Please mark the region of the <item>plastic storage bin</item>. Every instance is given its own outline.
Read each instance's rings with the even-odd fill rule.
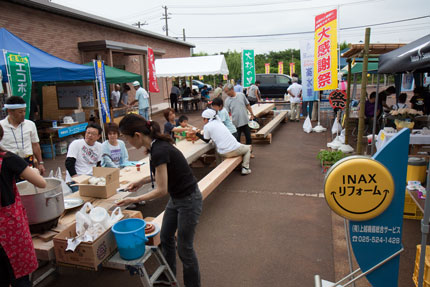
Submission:
[[[413,200],[407,191],[405,193],[405,202],[403,214],[403,218],[408,219],[420,220],[423,218],[423,214],[419,208]]]

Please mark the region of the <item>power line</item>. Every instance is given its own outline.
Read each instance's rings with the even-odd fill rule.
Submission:
[[[240,4],[234,5],[229,4],[227,8],[245,7],[260,6],[277,5],[282,4],[289,4],[295,2],[308,2],[313,0],[297,0],[295,1],[287,2],[283,1],[279,2],[259,3]],[[189,6],[185,5],[177,6],[179,5],[173,5],[169,7],[171,8],[184,9],[196,8],[207,9],[220,8],[224,8],[227,6],[223,5],[209,5],[205,6],[201,5],[200,6],[196,5]]]
[[[366,2],[372,2],[372,3],[384,1],[385,0],[361,0],[363,1],[358,1],[342,4],[335,4],[320,6],[309,7],[295,8],[291,8],[271,10],[261,11],[262,10],[256,11],[251,11],[241,12],[248,14],[266,14],[279,13],[288,11],[307,10],[320,9],[325,8],[329,8],[341,6],[346,6],[358,4]],[[225,16],[231,15],[238,16],[237,12],[205,12],[201,13],[197,12],[192,12],[188,13],[174,13],[174,15],[183,16],[209,16],[214,15],[218,16],[223,15],[227,15]]]
[[[238,38],[256,38],[267,37],[284,36],[315,33],[315,31],[303,31],[299,32],[282,33],[272,34],[265,34],[249,35],[215,36],[208,36],[204,37],[200,36],[188,37],[190,39],[217,39],[221,38],[225,39]],[[425,15],[427,16],[422,16],[418,17],[405,19],[394,21],[385,22],[366,25],[355,26],[342,28],[339,28],[339,30],[347,30],[360,28],[384,25],[397,23],[422,19],[430,17],[430,15]]]

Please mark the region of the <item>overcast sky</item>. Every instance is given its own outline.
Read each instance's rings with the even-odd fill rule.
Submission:
[[[220,0],[216,1],[202,0],[197,1],[169,0],[124,0],[118,1],[96,0],[53,0],[52,2],[131,25],[139,21],[149,23],[142,28],[158,33],[164,34],[165,21],[160,19],[165,10],[161,6],[167,6],[170,19],[168,20],[169,36],[182,37],[182,30],[185,29],[187,41],[197,45],[193,52],[206,52],[210,54],[231,50],[254,49],[258,54],[298,47],[301,39],[308,39],[313,37],[313,33],[305,33],[314,31],[314,19],[316,15],[337,8],[339,12],[339,32],[338,37],[340,42],[357,43],[364,40],[364,27],[352,29],[352,27],[384,23],[421,17],[425,18],[383,25],[371,26],[371,43],[407,43],[430,33],[430,16],[430,11],[429,0],[325,0],[265,0]],[[279,36],[240,38],[193,38],[199,37],[247,36],[272,34],[288,34]]]

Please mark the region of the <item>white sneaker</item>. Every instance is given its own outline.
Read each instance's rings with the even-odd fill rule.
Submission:
[[[243,175],[247,175],[251,173],[251,169],[243,167],[242,166],[241,174]]]

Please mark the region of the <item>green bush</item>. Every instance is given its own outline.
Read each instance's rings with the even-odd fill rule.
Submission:
[[[325,162],[330,162],[334,164],[335,163],[347,155],[340,151],[330,150],[322,150],[318,153],[317,157],[320,161]]]

